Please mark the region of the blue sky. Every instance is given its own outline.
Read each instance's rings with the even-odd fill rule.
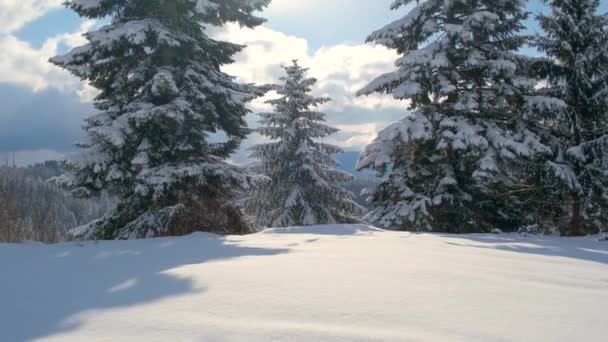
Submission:
[[[15,36],[20,39],[26,41],[36,48],[40,48],[45,41],[49,38],[62,33],[75,31],[80,26],[82,19],[74,12],[60,7],[50,11],[43,16],[29,23],[14,33]]]
[[[388,4],[392,1],[368,0],[327,0],[323,2],[317,1],[320,5],[307,6],[307,0],[290,0],[294,2],[302,2],[303,6],[284,9],[280,6],[272,7],[262,14],[269,20],[265,26],[275,30],[299,37],[303,37],[308,39],[312,50],[341,43],[359,43],[364,40],[367,34],[391,20],[396,19],[403,14],[403,11],[391,11]],[[47,38],[62,33],[71,32],[77,29],[82,21],[74,12],[62,8],[58,8],[48,12],[43,16],[29,23],[21,29],[15,32],[15,36],[29,42],[36,47],[40,47]],[[538,0],[531,0],[528,7],[530,12],[535,13],[546,12],[547,8]],[[531,31],[536,31],[533,18],[527,21]],[[608,11],[608,1],[604,1],[601,5],[601,11]],[[386,6],[380,4],[386,2]]]
[[[348,150],[358,150],[375,135],[378,129],[404,115],[404,106],[388,99],[376,98],[364,100],[354,98],[352,94],[375,74],[389,69],[395,57],[386,51],[363,44],[367,34],[404,14],[404,11],[393,12],[389,10],[390,0],[274,0],[273,4],[262,15],[269,19],[262,30],[244,31],[233,28],[227,29],[226,38],[251,46],[247,55],[239,59],[240,64],[228,70],[243,80],[263,82],[275,80],[280,73],[280,66],[293,58],[304,60],[311,69],[311,73],[320,80],[317,92],[331,96],[336,100],[326,108],[332,124],[339,126],[343,131],[334,140]],[[4,152],[11,151],[55,150],[62,153],[70,150],[73,142],[79,139],[82,119],[93,111],[90,102],[90,90],[83,87],[82,83],[45,62],[52,55],[65,52],[72,46],[76,46],[84,20],[60,6],[62,0],[0,0],[0,100],[4,104],[0,116],[0,162]],[[544,9],[539,1],[531,1],[529,8],[534,13]],[[529,20],[529,31],[537,31],[535,24]],[[603,1],[601,11],[608,11],[608,1]]]
[[[261,14],[268,19],[266,26],[272,29],[309,40],[311,50],[315,50],[323,46],[328,46],[343,43],[360,43],[368,33],[390,20],[398,18],[401,13],[389,10],[388,1],[386,6],[380,6],[378,0],[329,0],[322,2],[313,0],[313,6],[307,6],[307,0],[298,0],[304,5],[300,6],[284,6],[280,3],[286,0],[279,0],[279,5],[273,6]],[[40,47],[46,39],[55,35],[76,30],[83,21],[74,12],[61,8],[57,8],[50,11],[43,16],[29,23],[22,28],[15,32],[15,36],[29,42],[35,47]]]

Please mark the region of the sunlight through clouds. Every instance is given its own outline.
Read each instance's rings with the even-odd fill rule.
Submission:
[[[322,48],[312,53],[308,52],[309,43],[306,39],[288,35],[265,27],[253,29],[240,28],[235,25],[229,25],[217,34],[218,38],[228,40],[248,46],[236,59],[236,63],[225,67],[225,71],[236,76],[243,82],[252,82],[261,84],[277,82],[283,74],[281,66],[288,64],[295,59],[308,68],[310,75],[319,80],[313,91],[318,96],[330,96],[333,100],[322,108],[337,110],[348,106],[366,109],[403,109],[407,106],[402,102],[394,100],[391,96],[375,95],[367,97],[355,97],[356,92],[366,85],[376,75],[393,70],[396,54],[381,46],[340,44]],[[255,109],[264,109],[263,101],[259,100],[253,103]]]
[[[318,0],[295,1],[293,0],[273,0],[268,8],[268,11],[273,12],[281,12],[306,11],[313,11],[317,9],[328,1]]]

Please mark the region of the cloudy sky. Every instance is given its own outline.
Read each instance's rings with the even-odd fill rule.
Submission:
[[[342,129],[332,140],[347,150],[358,151],[374,137],[377,130],[405,115],[405,105],[386,97],[355,98],[353,94],[376,75],[391,69],[395,56],[391,51],[363,43],[367,34],[402,15],[406,12],[391,12],[388,7],[393,0],[275,0],[263,14],[269,21],[255,30],[243,29],[230,25],[217,34],[223,39],[249,45],[248,49],[238,57],[238,62],[225,70],[246,82],[265,83],[275,81],[281,73],[280,66],[295,58],[311,69],[310,74],[319,80],[315,94],[333,97],[334,101],[323,108],[328,114],[330,123]],[[103,23],[83,20],[61,6],[62,0],[0,0],[0,163],[10,151],[18,151],[17,158],[22,162],[57,157],[70,151],[72,144],[81,137],[80,126],[83,118],[94,111],[90,102],[95,92],[65,72],[47,63],[48,58],[83,43],[81,33]],[[530,11],[543,10],[537,0],[531,0]],[[262,109],[263,105],[258,101],[251,106],[253,110]],[[245,154],[241,152],[234,158],[242,161]],[[254,136],[245,145],[249,145],[259,138]],[[537,28],[529,22],[529,29],[533,32]],[[255,125],[255,116],[251,115],[249,122]],[[608,3],[601,10],[608,10]]]

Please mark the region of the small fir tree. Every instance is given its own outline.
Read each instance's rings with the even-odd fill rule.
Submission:
[[[339,164],[331,155],[343,152],[339,147],[317,141],[339,131],[324,124],[326,115],[316,110],[318,106],[331,100],[327,98],[318,98],[310,95],[312,86],[316,83],[315,79],[306,77],[307,70],[294,61],[292,66],[284,67],[287,75],[281,78],[284,84],[271,86],[281,97],[266,102],[275,108],[275,112],[259,114],[261,127],[257,129],[258,133],[272,141],[251,147],[251,156],[256,161],[251,165],[254,171],[269,177],[271,181],[257,188],[246,201],[249,211],[256,216],[259,226],[276,226],[311,225],[337,223],[351,223],[356,221],[356,216],[364,213],[364,209],[354,201],[354,195],[340,185],[351,181],[353,177],[349,174],[335,169]]]

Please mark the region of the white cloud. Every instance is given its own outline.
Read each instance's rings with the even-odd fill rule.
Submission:
[[[353,94],[369,82],[370,78],[394,68],[394,62],[397,57],[395,53],[383,47],[367,45],[350,45],[344,44],[321,48],[312,54],[308,52],[309,45],[306,39],[291,36],[262,26],[255,29],[240,28],[236,25],[228,25],[217,34],[218,38],[227,40],[248,46],[244,52],[237,56],[237,62],[226,67],[226,71],[239,77],[242,81],[260,83],[276,81],[282,74],[281,65],[290,64],[292,60],[297,59],[303,64],[310,68],[310,74],[319,80],[319,88],[324,88],[330,85],[338,85],[348,92]]]
[[[337,144],[346,149],[359,148],[372,142],[375,137],[376,137],[380,127],[375,123],[367,123],[363,124],[344,124],[335,126],[341,131],[336,136],[336,138],[330,138],[330,142]]]
[[[29,22],[43,15],[50,10],[60,7],[64,0],[0,0],[0,34],[4,34],[13,32],[19,29]]]
[[[241,28],[235,25],[229,25],[217,34],[218,38],[248,46],[236,59],[236,63],[225,67],[225,71],[236,76],[243,82],[266,83],[275,83],[283,74],[282,65],[290,64],[292,59],[298,59],[301,64],[310,69],[309,75],[319,80],[313,91],[317,96],[329,96],[334,100],[320,108],[328,113],[330,121],[343,131],[328,139],[346,149],[360,149],[372,140],[382,127],[405,113],[406,104],[395,100],[389,96],[377,95],[366,97],[355,97],[356,92],[380,74],[394,69],[394,62],[397,57],[395,53],[379,46],[343,44],[322,48],[313,53],[309,53],[309,46],[306,40],[263,27],[252,29]],[[268,98],[272,98],[276,94],[269,94],[266,98],[257,100],[251,105],[254,111],[270,110],[263,102]],[[252,136],[246,145],[260,141],[260,137]]]
[[[355,93],[376,76],[394,68],[395,53],[378,46],[340,44],[322,48],[312,53],[306,39],[288,35],[265,27],[259,27],[254,30],[230,25],[216,33],[216,37],[249,46],[236,59],[236,63],[225,67],[225,71],[238,77],[240,81],[260,84],[277,82],[283,71],[281,67],[296,58],[310,70],[310,75],[318,79],[318,83],[314,90],[315,95],[332,97],[334,101],[323,106],[322,110],[328,113],[330,123],[340,128],[341,132],[331,137],[330,141],[350,150],[360,149],[374,138],[378,130],[405,114],[405,104],[397,102],[389,96],[356,97]],[[79,97],[83,101],[89,101],[95,92],[73,76],[48,62],[49,58],[57,54],[61,46],[75,47],[86,43],[81,34],[93,26],[95,22],[87,21],[76,32],[63,34],[47,39],[41,48],[35,48],[11,34],[0,34],[0,83],[21,85],[38,92],[54,89]],[[260,136],[252,135],[234,160],[243,161],[246,154],[245,148],[261,140]],[[260,99],[251,105],[255,111],[268,109]],[[288,6],[288,2],[279,0],[277,5]],[[248,118],[250,123],[257,121],[255,115]],[[0,0],[4,4],[7,0]]]
[[[322,0],[308,0],[304,1],[284,0],[273,0],[267,10],[267,11],[271,12],[282,13],[286,12],[307,11],[313,11],[317,9],[328,1]]]
[[[0,35],[0,83],[16,84],[30,88],[35,91],[40,91],[52,88],[65,92],[76,92],[84,96],[90,94],[82,82],[65,71],[49,63],[48,59],[58,54],[60,46],[64,45],[70,48],[81,45],[86,42],[82,34],[94,25],[95,21],[85,21],[77,32],[58,35],[47,39],[39,49],[34,48],[28,43],[17,38],[10,34]]]

